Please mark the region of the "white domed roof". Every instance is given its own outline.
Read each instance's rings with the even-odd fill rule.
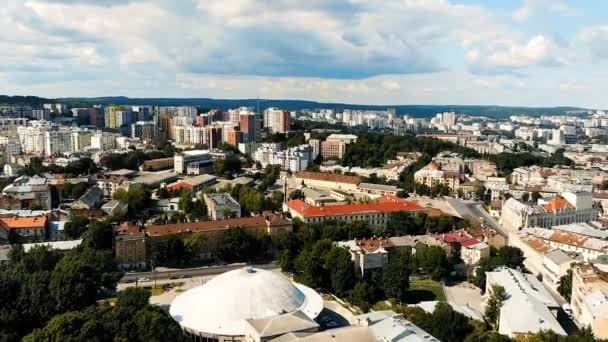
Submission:
[[[183,327],[196,331],[210,334],[232,336],[239,336],[244,335],[244,325],[246,319],[258,319],[271,317],[300,310],[312,319],[316,318],[323,308],[323,301],[319,294],[313,290],[303,285],[291,282],[288,278],[277,272],[264,270],[243,268],[221,274],[205,284],[184,292],[175,298],[170,307],[170,315]]]

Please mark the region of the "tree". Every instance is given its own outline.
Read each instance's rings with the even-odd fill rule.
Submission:
[[[180,195],[180,199],[178,205],[179,209],[185,213],[186,214],[190,214],[193,209],[194,205],[193,204],[191,191],[188,189],[183,189]]]
[[[498,329],[499,319],[500,310],[504,302],[507,298],[507,294],[505,288],[499,285],[493,285],[491,289],[491,293],[485,308],[484,316],[488,323],[496,330]]]
[[[336,294],[341,295],[351,289],[355,281],[354,265],[351,259],[350,252],[341,247],[333,246],[325,257],[325,269],[329,272],[331,284],[331,287]]]
[[[87,248],[83,248],[69,253],[58,262],[51,276],[49,287],[50,292],[57,302],[57,307],[59,311],[80,310],[87,306],[94,304],[100,297],[102,293],[114,290],[117,282],[121,278],[122,274],[118,269],[111,251],[98,251]]]
[[[89,218],[80,216],[73,216],[70,221],[65,224],[64,231],[65,236],[70,239],[79,239],[86,230],[87,226],[90,222]]]
[[[387,297],[396,299],[401,302],[405,301],[405,297],[406,291],[409,286],[409,271],[408,267],[409,261],[409,256],[405,253],[398,253],[398,254],[391,256],[383,269],[383,285],[384,291]]]
[[[82,235],[83,241],[83,245],[87,246],[94,249],[101,250],[112,250],[113,243],[114,239],[114,232],[110,224],[104,221],[93,221],[88,224],[86,232]]]
[[[522,201],[524,202],[528,202],[528,201],[530,197],[530,193],[526,192],[524,192],[521,197]]]
[[[533,202],[537,203],[540,198],[542,198],[542,196],[538,191],[534,191],[533,193],[532,191],[531,198],[532,202]]]
[[[558,288],[557,287],[558,292],[566,301],[570,302],[572,293],[572,281],[573,273],[572,269],[569,269],[566,274],[560,278]]]
[[[256,242],[254,238],[249,235],[241,228],[230,228],[223,233],[220,252],[220,254],[224,260],[231,262],[238,261],[250,261],[256,254]]]
[[[116,304],[119,309],[123,310],[128,309],[130,314],[134,312],[142,309],[149,305],[150,291],[144,289],[139,287],[130,287],[121,292],[118,296]]]
[[[368,312],[371,306],[372,296],[371,289],[369,285],[365,282],[358,282],[354,287],[353,291],[352,298],[353,303],[359,307],[363,312]]]
[[[419,250],[416,254],[416,260],[418,264],[426,274],[429,274],[435,280],[440,280],[448,274],[448,262],[447,257],[445,251],[441,247],[437,246],[430,246]]]
[[[503,246],[498,250],[497,255],[498,264],[514,269],[519,268],[523,269],[524,267],[523,263],[525,259],[523,253],[519,248],[510,246]]]
[[[171,193],[164,187],[163,187],[159,189],[158,189],[156,193],[157,198],[160,199],[167,199],[171,197]]]
[[[305,198],[304,194],[302,190],[296,189],[289,194],[289,198],[290,200],[301,199],[303,200]]]
[[[207,237],[202,233],[192,233],[185,236],[184,241],[184,245],[186,250],[189,255],[195,258],[198,258],[204,248],[207,241]]]
[[[472,327],[469,322],[468,318],[462,314],[453,310],[449,304],[445,302],[438,302],[432,315],[430,321],[431,329],[426,331],[439,340],[445,342],[459,342],[464,341],[467,335],[472,331]]]

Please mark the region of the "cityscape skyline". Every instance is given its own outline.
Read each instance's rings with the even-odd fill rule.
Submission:
[[[4,84],[4,93],[56,98],[69,96],[82,97],[121,95],[132,97],[179,97],[300,99],[358,104],[493,104],[509,106],[576,106],[586,108],[608,107],[600,90],[608,55],[604,44],[608,38],[608,26],[601,24],[606,5],[591,1],[560,1],[528,0],[506,3],[499,1],[391,1],[373,4],[357,1],[315,1],[295,5],[289,2],[243,1],[183,1],[177,4],[166,1],[135,1],[38,0],[25,2],[10,1],[0,13],[0,27],[10,35],[2,43],[0,79]]]

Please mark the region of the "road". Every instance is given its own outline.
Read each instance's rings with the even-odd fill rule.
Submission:
[[[466,201],[456,198],[446,198],[446,200],[451,207],[459,214],[461,218],[465,218],[484,224],[488,225],[495,230],[500,234],[508,238],[508,234],[483,207],[482,202],[474,201]]]
[[[128,273],[124,275],[120,282],[131,282],[141,278],[147,278],[151,280],[156,279],[156,280],[169,279],[172,277],[182,278],[180,277],[192,277],[214,275],[220,274],[229,271],[245,267],[248,265],[243,263],[234,264],[202,267],[184,269],[158,270],[155,272],[138,272]],[[270,263],[264,264],[254,265],[255,268],[264,269],[274,269],[278,267],[275,261]]]

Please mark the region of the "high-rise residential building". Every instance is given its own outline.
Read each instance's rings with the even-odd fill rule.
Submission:
[[[152,106],[133,106],[131,110],[132,110],[133,114],[133,121],[139,122],[140,121],[151,121],[152,119],[153,110]]]
[[[78,129],[71,132],[71,152],[76,152],[81,150],[87,147],[91,146],[91,138],[93,134],[91,130]]]
[[[138,122],[131,124],[131,138],[139,138],[146,141],[150,141],[156,137],[156,124],[152,121],[138,121]]]
[[[261,140],[261,133],[259,115],[250,111],[245,112],[241,112],[240,116],[239,129],[242,134],[242,138],[243,142],[255,142]]]
[[[308,142],[311,147],[311,152],[312,158],[313,160],[317,158],[317,157],[320,153],[320,145],[321,143],[319,139],[309,139]]]
[[[98,128],[102,128],[105,127],[105,113],[103,108],[99,106],[89,108],[89,124]]]
[[[105,127],[110,128],[119,128],[120,126],[117,122],[117,112],[121,112],[125,110],[125,108],[121,106],[109,106],[105,108],[104,109],[104,110]],[[122,117],[121,120],[122,122]]]
[[[43,120],[50,121],[51,119],[51,111],[47,109],[33,109],[32,112],[32,118],[36,120]]]
[[[291,118],[289,112],[280,109],[274,108],[269,108],[264,111],[264,118],[263,116],[264,124],[264,128],[267,132],[271,134],[280,133],[286,133],[290,131]]]
[[[133,118],[132,113],[130,110],[124,109],[126,110],[116,111],[115,114],[116,118],[115,119],[116,123],[116,127],[114,128],[119,128],[125,126],[129,126],[131,125],[133,120],[131,119]]]
[[[13,139],[10,140],[4,144],[4,161],[7,162],[9,161],[11,156],[13,156],[21,154],[21,146],[18,140],[12,140]]]
[[[72,148],[71,130],[65,129],[58,129],[58,130],[45,131],[45,138],[44,142],[45,146],[44,153],[47,156],[54,156],[59,155],[63,153],[70,152]]]
[[[46,121],[30,121],[30,126],[24,127],[22,126],[17,128],[17,132],[19,137],[19,141],[21,145],[23,152],[27,154],[33,154],[40,155],[44,154],[45,148],[45,132],[51,130],[50,122]]]
[[[89,123],[90,121],[90,112],[89,108],[73,108],[71,109],[72,115],[73,117],[78,119],[77,120],[79,125],[85,125]]]
[[[158,117],[158,125],[160,129],[160,133],[164,138],[168,139],[172,139],[173,137],[173,123],[171,115],[167,113],[161,113]]]
[[[103,151],[106,150],[115,149],[117,145],[116,144],[116,139],[119,135],[112,133],[98,131],[92,135],[91,140],[91,148],[98,149]]]

